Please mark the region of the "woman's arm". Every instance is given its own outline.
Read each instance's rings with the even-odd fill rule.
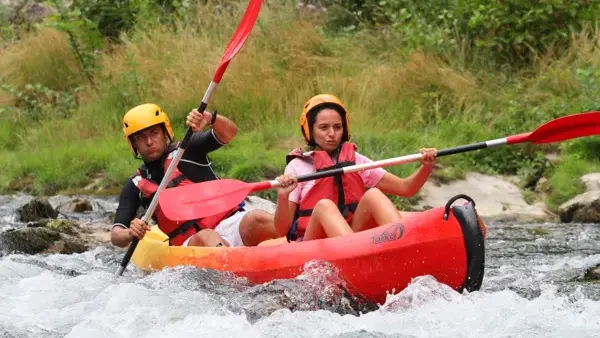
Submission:
[[[437,150],[434,148],[423,148],[419,150],[423,155],[421,162],[421,167],[415,172],[407,178],[400,178],[388,172],[386,172],[380,181],[374,186],[385,193],[402,197],[413,197],[425,183],[431,173],[435,163]]]
[[[281,186],[277,188],[277,203],[274,218],[274,223],[277,235],[280,236],[285,236],[289,230],[293,220],[298,205],[288,199],[292,191],[297,188],[298,183],[295,175],[285,174],[276,178],[281,184]]]
[[[288,197],[278,197],[277,201],[277,205],[274,217],[274,221],[276,232],[278,237],[286,236],[289,230],[291,225],[297,208],[297,204],[288,200]]]
[[[380,181],[375,187],[379,189],[386,194],[396,195],[402,197],[411,197],[415,195],[424,184],[432,171],[433,166],[426,166],[422,165],[417,171],[410,176],[404,179],[396,176],[388,172],[386,172]]]

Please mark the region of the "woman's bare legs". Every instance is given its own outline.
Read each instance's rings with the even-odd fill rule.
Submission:
[[[332,201],[328,199],[321,200],[315,205],[304,235],[304,240],[321,239],[321,238],[334,237],[354,233],[340,212],[336,204]]]
[[[351,222],[351,227],[354,232],[358,232],[369,229],[392,222],[400,220],[402,218],[400,213],[396,208],[392,201],[382,192],[376,188],[370,188],[363,196],[359,202]]]

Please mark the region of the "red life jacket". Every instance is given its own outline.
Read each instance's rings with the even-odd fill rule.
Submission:
[[[294,222],[288,234],[288,239],[294,240],[303,237],[307,227],[310,216],[315,205],[322,199],[330,199],[338,205],[338,208],[346,220],[349,224],[358,203],[365,192],[365,185],[359,173],[356,172],[318,179],[315,184],[301,200],[296,212]],[[286,157],[287,164],[296,157],[303,160],[312,160],[316,172],[353,165],[355,165],[355,153],[357,146],[352,143],[346,142],[341,145],[336,164],[325,151],[314,151],[307,153],[303,153],[302,149],[298,148],[289,153]]]
[[[240,205],[219,214],[196,220],[178,221],[174,221],[167,218],[162,211],[160,205],[157,205],[153,218],[158,225],[159,229],[168,236],[170,245],[180,246],[184,243],[186,239],[203,229],[213,229],[224,219],[228,217],[240,209]],[[160,185],[146,177],[146,171],[142,165],[131,179],[136,186],[141,192],[142,203],[146,208]],[[165,189],[195,183],[185,177],[178,168],[175,168]],[[178,143],[171,143],[168,148],[168,154],[163,164],[163,168],[165,172],[168,168],[178,147]]]

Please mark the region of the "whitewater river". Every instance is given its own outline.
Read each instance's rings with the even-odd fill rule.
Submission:
[[[67,255],[33,256],[10,254],[0,257],[0,337],[350,337],[600,337],[600,284],[582,281],[584,270],[600,262],[600,231],[598,226],[575,224],[493,224],[489,225],[486,253],[486,273],[481,291],[462,295],[428,277],[419,277],[402,293],[390,295],[383,305],[363,304],[345,295],[336,282],[335,269],[321,262],[309,262],[306,273],[297,279],[252,286],[227,274],[185,267],[144,275],[130,266],[123,277],[118,278],[113,275],[124,252],[113,248],[97,248],[82,254]],[[0,231],[22,226],[15,221],[14,210],[29,197],[18,198],[0,197]],[[94,207],[103,211],[94,215],[70,215],[70,217],[102,217],[116,207],[115,201],[94,199]]]

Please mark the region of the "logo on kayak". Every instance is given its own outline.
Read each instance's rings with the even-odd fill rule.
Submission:
[[[376,244],[393,241],[402,238],[404,231],[404,227],[402,223],[398,222],[399,223],[394,223],[387,226],[385,230],[379,234],[372,236],[372,244]]]

